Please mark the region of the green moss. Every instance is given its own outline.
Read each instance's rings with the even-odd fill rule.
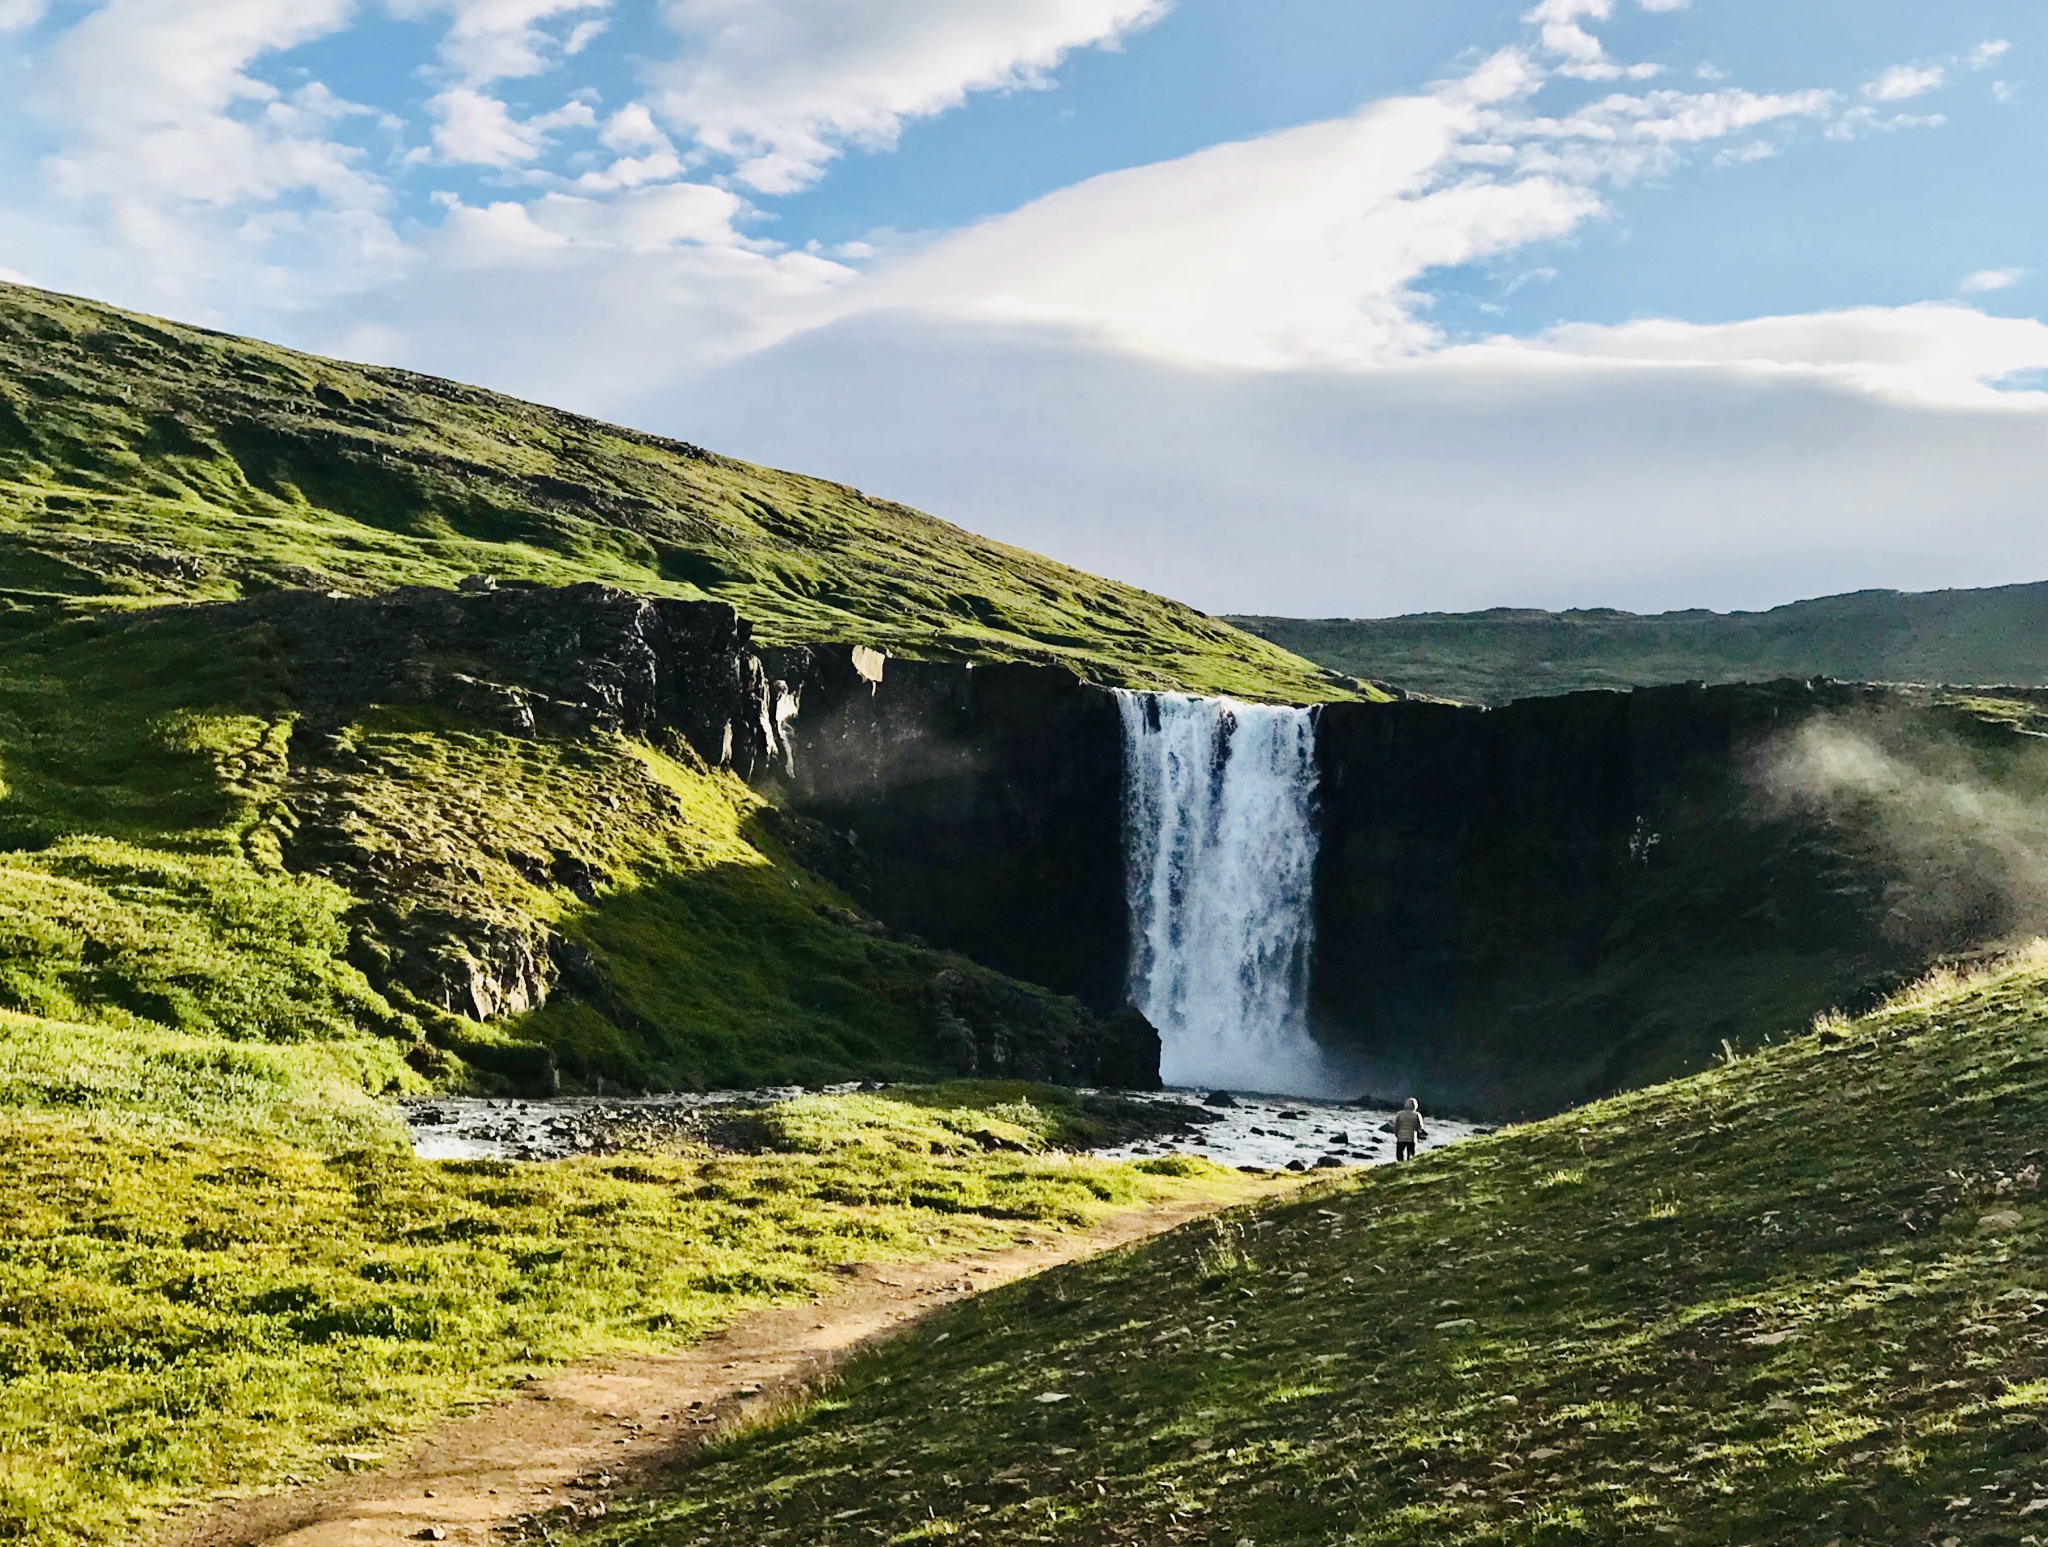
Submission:
[[[280,861],[279,828],[291,720],[271,702],[261,638],[208,639],[202,627],[108,627],[87,620],[45,629],[0,646],[0,764],[7,780],[0,810],[0,965],[0,1007],[59,1020],[249,1042],[301,1042],[417,1034],[346,959],[350,895],[328,879],[286,872]]]
[[[2048,1483],[2040,1458],[2048,1407],[2048,1281],[2041,1268],[2048,1105],[2048,952],[1975,976],[1942,974],[1883,1008],[1694,1077],[1323,1187],[1295,1202],[1235,1215],[984,1297],[852,1367],[828,1404],[733,1446],[680,1480],[676,1493],[594,1533],[616,1547],[874,1539],[1411,1543],[2025,1541]]]
[[[14,286],[0,285],[0,597],[20,606],[230,597],[280,585],[372,590],[405,584],[448,586],[476,572],[555,585],[595,579],[652,595],[713,596],[733,604],[771,644],[853,640],[906,656],[1063,662],[1091,680],[1309,702],[1355,691],[1285,651],[1176,603],[1077,571],[840,485],[732,461],[699,449],[431,378],[329,361]]]

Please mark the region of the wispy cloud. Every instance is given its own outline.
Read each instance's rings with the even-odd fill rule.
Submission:
[[[2023,268],[2004,268],[1979,270],[1968,275],[1960,282],[1959,289],[1963,294],[1980,294],[1997,292],[2013,288],[2030,275],[2031,271]]]
[[[397,14],[422,20],[439,14],[448,17],[448,26],[438,51],[443,66],[463,84],[477,88],[491,82],[536,76],[585,46],[602,24],[588,13],[609,9],[610,0],[386,0]],[[567,27],[547,25],[574,18]]]
[[[1939,89],[1947,83],[1947,70],[1940,66],[1895,65],[1863,87],[1863,94],[1872,101],[1891,102],[1910,100]]]
[[[1013,0],[1002,6],[960,4],[960,0],[671,0],[664,13],[685,44],[681,57],[656,69],[656,108],[664,120],[734,166],[742,185],[772,195],[812,184],[848,144],[872,148],[893,144],[904,123],[955,108],[973,92],[1043,86],[1055,66],[1075,49],[1107,45],[1163,17],[1173,0]]]
[[[1758,375],[1818,379],[1906,403],[2015,409],[2036,413],[2048,407],[2048,393],[2007,391],[2003,385],[2048,368],[2048,326],[2034,319],[1993,317],[1958,304],[1925,303],[1902,307],[1871,307],[1703,325],[1661,320],[1614,326],[1566,325],[1529,340],[1500,340],[1447,353],[1445,358],[1556,362],[1563,359],[1688,370],[1733,370]]]
[[[1606,189],[1661,175],[1737,140],[1731,159],[1754,159],[1771,151],[1757,134],[1785,122],[1829,122],[1841,103],[1832,91],[1762,94],[1740,90],[1611,92],[1562,115],[1542,114],[1534,105],[1559,67],[1526,48],[1505,48],[1427,94],[1378,102],[1356,114],[1093,179],[941,241],[835,294],[835,311],[892,305],[1059,326],[1173,360],[1256,368],[1373,368],[1441,347],[1423,286],[1427,274],[1567,238],[1608,212]],[[1540,36],[1605,10],[1583,0],[1561,0],[1529,16]]]

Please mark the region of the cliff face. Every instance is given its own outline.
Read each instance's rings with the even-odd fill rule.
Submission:
[[[1939,958],[2036,926],[2009,881],[2009,850],[2041,835],[1929,828],[1916,805],[1958,810],[2048,786],[2035,728],[1959,702],[1922,690],[1797,682],[1586,693],[1483,710],[1428,702],[1326,705],[1318,712],[1319,832],[1311,1019],[1316,1034],[1360,1087],[1501,1114],[1535,1112],[1669,1075],[1804,1023],[1823,1008],[1868,1002]],[[770,656],[769,669],[799,706],[769,788],[826,829],[823,851],[805,857],[892,925],[1107,1008],[1123,996],[1128,947],[1121,833],[1122,734],[1112,698],[1055,670],[922,666],[839,647]]]
[[[893,926],[1108,1011],[1122,1005],[1128,930],[1121,861],[1121,735],[1114,697],[1062,669],[1014,665],[958,666],[895,660],[855,646],[767,652],[768,671],[795,710],[785,727],[787,759],[763,785],[781,802],[824,825],[830,841],[805,859]]]
[[[616,731],[643,736],[702,766],[752,775],[776,752],[772,691],[750,646],[748,626],[725,604],[643,598],[595,584],[556,589],[403,590],[370,599],[294,591],[206,609],[228,628],[256,625],[285,662],[297,721],[291,743],[289,862],[342,880],[362,901],[354,923],[352,957],[372,978],[415,1003],[480,1023],[522,1015],[546,1004],[564,965],[588,977],[584,958],[541,921],[511,906],[469,866],[376,820],[365,797],[365,776],[379,783],[358,726],[365,711],[423,715],[432,723],[533,741]],[[507,843],[522,879],[589,899],[612,875],[568,846],[537,854]],[[446,826],[446,786],[419,793],[414,815],[421,828]],[[603,809],[628,826],[643,814],[637,801],[607,790]],[[464,814],[480,830],[490,819],[481,809]]]
[[[751,777],[778,751],[773,691],[751,646],[751,627],[724,603],[644,598],[599,584],[502,590],[482,583],[461,593],[414,587],[370,598],[291,591],[212,609],[228,619],[257,621],[269,628],[294,663],[294,693],[314,724],[340,721],[366,704],[409,705],[460,715],[511,734],[604,730],[681,738],[703,762]]]
[[[2011,758],[2033,756],[2025,733],[1912,692],[1819,681],[1711,688],[1685,687],[1525,700],[1491,712],[1430,703],[1325,707],[1318,721],[1324,838],[1318,876],[1313,1021],[1320,1039],[1351,1058],[1366,1083],[1501,1112],[1527,1112],[1676,1073],[1736,1044],[1798,1026],[1821,1008],[1868,1001],[1942,953],[1969,948],[2026,924],[2027,905],[2003,883],[1997,833],[1933,827],[1913,803],[1940,805],[1986,778],[2025,779]]]

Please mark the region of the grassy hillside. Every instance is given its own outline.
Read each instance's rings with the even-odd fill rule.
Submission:
[[[539,1164],[416,1161],[398,1144],[388,1116],[356,1093],[312,1125],[306,1096],[328,1101],[310,1062],[200,1048],[191,1038],[108,1039],[100,1029],[0,1016],[0,1433],[0,1540],[40,1547],[148,1541],[167,1507],[375,1463],[429,1420],[573,1358],[686,1343],[750,1307],[816,1294],[836,1264],[938,1257],[1084,1225],[1118,1209],[1171,1198],[1243,1196],[1243,1181],[1202,1162],[1091,1162],[1054,1148],[1086,1134],[1091,1120],[1070,1094],[996,1087],[800,1100],[765,1115],[760,1155],[685,1152]],[[1013,1147],[991,1154],[977,1135],[988,1131]]]
[[[65,599],[217,599],[284,585],[359,590],[414,584],[447,586],[478,572],[556,584],[595,579],[647,594],[718,597],[736,607],[769,643],[851,640],[914,656],[1065,662],[1087,678],[1126,685],[1179,687],[1304,702],[1348,693],[1305,661],[1173,602],[1080,572],[836,484],[747,465],[689,446],[414,373],[348,365],[0,283],[0,596],[22,605]]]
[[[856,1365],[828,1398],[786,1425],[740,1439],[681,1479],[677,1494],[596,1534],[609,1547],[893,1541],[1393,1544],[2031,1542],[2047,1534],[2048,1334],[2041,1186],[2048,1126],[2048,954],[2039,950],[1974,980],[1941,975],[1855,1023],[1839,1021],[1721,1068],[1364,1176],[990,1295]]]
[[[1760,613],[1721,614],[1697,610],[1645,616],[1603,609],[1555,613],[1513,609],[1358,620],[1239,617],[1229,621],[1338,672],[1389,682],[1415,692],[1492,705],[1531,695],[1697,681],[1716,683],[1824,676],[1845,680],[1964,684],[2048,685],[2048,582],[1986,589],[1914,593],[1870,591],[1799,602]]]
[[[410,1069],[448,1080],[468,1069],[528,1086],[551,1063],[571,1078],[662,1088],[940,1073],[947,1018],[995,1014],[1058,1038],[1079,1029],[1073,1007],[958,959],[885,937],[838,892],[791,860],[771,811],[732,776],[619,734],[517,737],[449,715],[373,707],[330,734],[308,733],[293,698],[294,664],[265,625],[183,609],[79,618],[0,641],[0,1008],[149,1039],[168,1032],[234,1047],[344,1048],[375,1089],[404,1083]],[[575,971],[541,1010],[493,997],[502,981],[547,979],[554,938]]]

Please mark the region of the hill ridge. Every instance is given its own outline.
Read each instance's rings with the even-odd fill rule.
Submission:
[[[1918,592],[1871,588],[1787,603],[1760,611],[1677,610],[1649,615],[1602,607],[1552,611],[1503,607],[1463,613],[1434,612],[1360,619],[1232,615],[1235,624],[1348,676],[1386,681],[1410,692],[1488,704],[1585,690],[1816,677],[1926,684],[2042,686],[2048,679],[2048,581]]]
[[[601,580],[645,595],[722,600],[738,608],[766,644],[860,641],[907,657],[1064,663],[1089,680],[1303,702],[1355,695],[1355,686],[1187,606],[1059,563],[844,485],[740,462],[690,443],[399,368],[351,364],[16,285],[0,284],[0,598],[13,608],[229,598],[279,586],[373,592],[408,583],[445,587],[482,573],[549,584]]]

